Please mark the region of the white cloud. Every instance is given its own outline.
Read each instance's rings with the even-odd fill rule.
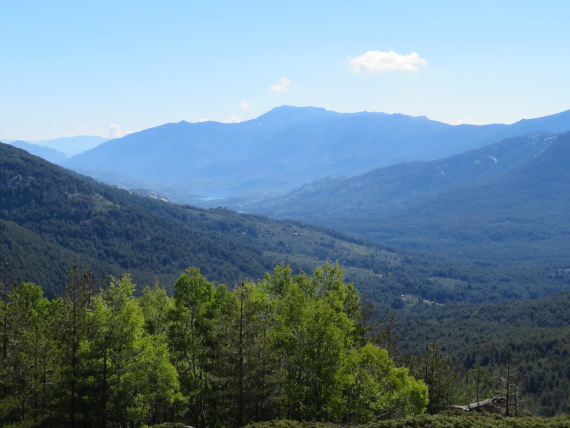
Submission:
[[[80,134],[78,135],[95,135],[95,133],[89,129],[90,128],[86,125],[82,125],[80,128]]]
[[[289,87],[291,85],[291,81],[288,79],[283,77],[274,85],[270,86],[270,89],[274,91],[281,92],[286,91]]]
[[[98,136],[106,138],[120,138],[133,132],[131,131],[125,131],[121,129],[120,125],[114,124],[108,126],[107,130],[92,130],[86,125],[82,125],[79,130],[79,132],[67,132],[64,136],[71,137],[80,135],[83,136]]]
[[[456,121],[455,125],[467,124],[471,124],[471,122],[469,118],[467,116]]]
[[[240,105],[240,109],[245,110],[249,110],[251,107],[251,102],[242,101]]]
[[[242,122],[240,121],[242,120],[237,117],[232,115],[229,119],[224,121],[223,123],[237,123]]]
[[[119,125],[113,124],[114,125],[110,125],[108,129],[107,134],[109,138],[120,138],[132,132],[127,131],[123,131]]]
[[[67,137],[82,136],[98,136],[107,137],[106,133],[103,131],[94,131],[90,129],[87,125],[81,125],[78,132],[74,131],[70,131],[65,133],[66,138]]]
[[[352,69],[356,72],[362,75],[371,74],[376,74],[382,72],[396,70],[413,71],[417,71],[419,66],[427,66],[427,59],[421,58],[415,51],[408,55],[401,55],[392,51],[387,52],[375,51],[369,51],[364,54],[351,60]]]

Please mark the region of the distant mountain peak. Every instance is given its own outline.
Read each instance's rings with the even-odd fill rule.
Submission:
[[[327,110],[321,107],[311,107],[313,106],[300,107],[284,105],[279,107],[274,108],[266,113],[252,120],[256,122],[293,122],[301,120],[305,121],[310,120],[321,119],[327,117],[331,117],[340,115],[340,113]]]
[[[507,137],[541,131],[557,132],[570,126],[570,117],[549,117],[528,121],[518,125],[471,125],[457,126],[431,120],[423,116],[366,112],[342,113],[327,110],[321,107],[300,107],[285,105],[275,108],[257,118],[238,123],[203,122],[191,123],[184,121],[162,125],[106,142],[65,162],[66,167],[96,172],[101,180],[117,184],[111,173],[140,182],[148,182],[162,186],[156,188],[176,201],[196,203],[191,195],[203,195],[211,197],[250,195],[259,192],[284,193],[323,177],[342,175],[350,177],[381,167],[410,161],[439,159],[495,142]],[[171,190],[170,185],[183,190]]]

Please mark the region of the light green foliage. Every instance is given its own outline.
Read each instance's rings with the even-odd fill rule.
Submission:
[[[331,418],[339,419],[338,411],[341,399],[341,386],[339,379],[342,360],[352,345],[354,324],[344,311],[343,302],[344,283],[341,271],[327,266],[322,269],[317,269],[312,277],[305,274],[291,275],[290,268],[282,265],[275,268],[274,274],[266,276],[265,282],[274,293],[276,300],[276,313],[277,325],[273,342],[277,350],[284,379],[284,388],[286,397],[284,403],[286,416],[298,419],[312,419],[323,420]]]
[[[207,400],[213,386],[208,370],[212,362],[214,342],[214,332],[213,328],[215,315],[221,309],[218,307],[219,297],[213,284],[209,282],[202,276],[198,268],[189,268],[177,280],[174,287],[174,307],[170,314],[171,322],[169,337],[170,348],[173,354],[175,365],[180,378],[180,384],[182,392],[187,399],[187,414],[194,425],[205,426],[208,409]]]
[[[158,286],[158,283],[152,288],[148,287],[148,286],[143,289],[142,295],[138,300],[139,305],[143,313],[145,324],[145,329],[149,334],[156,335],[168,335],[169,323],[168,316],[174,305],[174,301],[168,295],[165,289]]]
[[[288,265],[280,264],[260,282],[244,282],[230,291],[225,286],[209,283],[196,268],[188,268],[176,282],[172,299],[159,287],[145,288],[141,297],[134,297],[135,285],[128,274],[110,280],[108,287],[96,289],[91,274],[72,270],[66,296],[49,302],[43,296],[40,288],[30,283],[15,287],[2,302],[2,340],[3,364],[0,370],[0,422],[4,425],[13,424],[47,426],[123,426],[138,427],[177,419],[201,428],[210,426],[239,427],[252,422],[281,418],[318,421],[363,422],[389,416],[419,414],[425,409],[427,392],[425,385],[409,376],[407,369],[395,367],[385,350],[370,343],[363,325],[359,296],[353,286],[344,282],[343,271],[336,265],[325,265],[310,275],[303,272],[294,275]]]
[[[326,265],[316,270],[311,277],[303,273],[292,275],[288,267],[281,265],[275,268],[274,274],[266,276],[265,283],[276,298],[277,329],[274,334],[274,344],[280,357],[286,397],[284,401],[286,417],[304,420],[368,421],[378,417],[396,414],[417,414],[424,411],[427,403],[427,390],[424,384],[413,379],[405,369],[395,368],[386,351],[369,344],[360,349],[356,346],[363,341],[359,297],[352,284],[345,284],[342,270],[336,265]]]
[[[346,412],[349,420],[355,420],[359,422],[366,422],[380,418],[397,417],[420,414],[425,411],[428,401],[428,390],[426,385],[410,376],[407,368],[397,368],[389,357],[387,351],[371,344],[366,344],[362,348],[351,351],[345,361],[343,372],[345,377],[346,403]]]
[[[99,417],[109,422],[120,424],[129,423],[139,424],[149,419],[154,419],[160,409],[173,403],[179,388],[177,374],[170,362],[170,358],[163,336],[148,336],[144,329],[145,322],[142,309],[133,295],[135,287],[129,275],[125,274],[121,279],[112,279],[107,293],[101,293],[95,297],[91,314],[92,334],[82,343],[81,352],[85,360],[90,361],[93,371],[102,375],[97,379],[93,379],[93,387],[100,391],[102,400],[94,402],[93,406],[101,405]]]

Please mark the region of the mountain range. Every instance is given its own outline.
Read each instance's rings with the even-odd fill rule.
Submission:
[[[443,258],[376,244],[353,238],[336,231],[289,220],[280,220],[218,208],[207,209],[164,202],[158,198],[144,197],[93,180],[64,169],[9,145],[0,144],[0,257],[9,263],[9,279],[16,282],[31,281],[40,284],[48,295],[61,294],[66,284],[67,272],[76,266],[80,269],[90,269],[100,278],[129,271],[139,287],[159,282],[169,290],[175,279],[189,266],[199,267],[210,280],[224,283],[231,287],[248,278],[258,279],[280,262],[290,264],[294,270],[311,271],[321,264],[337,262],[345,269],[347,278],[380,307],[411,308],[424,302],[476,302],[536,297],[567,289],[566,283],[558,280],[551,267],[505,269],[500,264],[482,266],[452,258]]]
[[[264,193],[283,194],[312,181],[336,175],[354,176],[381,167],[409,161],[433,160],[457,154],[513,136],[536,131],[561,132],[570,129],[570,111],[546,117],[520,121],[511,125],[450,125],[420,117],[414,117],[398,114],[370,113],[337,113],[320,108],[281,106],[253,120],[230,124],[214,122],[191,123],[183,122],[166,124],[109,141],[67,160],[65,166],[103,181],[129,188],[140,188],[157,191],[170,197],[174,202],[199,203],[201,198],[211,199]]]
[[[93,148],[109,139],[97,136],[90,136],[81,135],[72,137],[63,137],[54,139],[34,141],[12,140],[2,140],[3,142],[25,150],[32,154],[43,158],[53,163],[62,164],[70,157],[78,154]]]
[[[565,263],[570,249],[567,239],[570,229],[567,213],[570,208],[570,177],[568,167],[570,160],[570,132],[556,136],[549,134],[537,134],[515,137],[452,157],[430,162],[411,162],[378,169],[355,177],[323,180],[305,186],[285,196],[263,201],[234,201],[235,207],[279,218],[292,218],[337,229],[356,236],[391,245],[483,260],[543,263]]]
[[[199,267],[208,279],[233,286],[246,279],[257,279],[281,261],[306,272],[323,263],[338,261],[364,297],[364,301],[397,311],[397,324],[391,324],[404,352],[421,353],[437,345],[467,370],[478,365],[498,369],[504,349],[512,349],[521,360],[520,371],[524,378],[525,407],[546,417],[565,411],[567,403],[570,322],[565,308],[570,300],[569,236],[570,182],[570,133],[566,133],[569,112],[509,125],[453,126],[407,116],[366,113],[347,115],[315,109],[281,107],[261,117],[254,134],[255,120],[233,128],[230,124],[170,124],[106,143],[69,161],[93,159],[92,169],[108,161],[113,179],[142,186],[130,191],[103,184],[8,145],[0,144],[0,257],[4,260],[1,283],[32,281],[41,285],[48,296],[63,293],[69,269],[92,269],[100,279],[129,271],[140,288],[158,282],[170,290],[175,279],[188,266]],[[190,187],[206,195],[233,194],[234,198],[211,202],[241,211],[166,203],[162,189],[187,199]],[[253,168],[259,183],[243,182],[248,168]],[[244,196],[243,191],[258,191],[266,187],[271,195]],[[301,167],[277,161],[285,155]],[[228,179],[233,176],[235,186],[218,187]],[[341,172],[343,150],[347,157],[347,168]],[[383,131],[365,124],[371,118]],[[211,136],[224,134],[233,138],[217,140]],[[353,152],[347,137],[353,129]],[[265,181],[265,177],[282,177],[282,181]],[[201,129],[200,145],[193,137]],[[126,175],[139,168],[138,177]],[[325,150],[329,163],[318,152]],[[276,221],[261,214],[282,218]],[[146,156],[155,156],[154,165]]]
[[[20,140],[16,140],[11,142],[10,144],[15,147],[26,150],[29,153],[40,157],[52,163],[61,164],[69,158],[62,152],[49,147],[31,143],[24,141]]]
[[[318,265],[338,261],[358,283],[388,302],[401,291],[396,284],[408,277],[420,277],[425,274],[411,274],[428,263],[419,257],[413,264],[409,254],[352,239],[337,232],[294,222],[275,221],[268,218],[239,213],[225,209],[206,209],[170,204],[155,198],[142,197],[73,173],[9,145],[0,144],[0,257],[9,263],[9,272],[4,272],[2,279],[17,282],[32,281],[41,285],[48,295],[61,294],[66,284],[67,273],[74,265],[81,269],[91,269],[101,278],[110,275],[118,276],[129,270],[139,286],[152,285],[156,280],[169,289],[177,277],[189,266],[197,267],[213,281],[226,283],[230,288],[244,279],[261,279],[264,273],[283,261],[298,269],[311,271]],[[391,271],[393,275],[384,277],[382,272]]]

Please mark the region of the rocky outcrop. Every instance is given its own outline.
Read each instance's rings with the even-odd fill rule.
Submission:
[[[506,411],[506,399],[501,396],[497,396],[485,400],[473,403],[463,406],[457,405],[451,406],[451,409],[457,410],[461,410],[469,412],[474,412],[505,415]]]

